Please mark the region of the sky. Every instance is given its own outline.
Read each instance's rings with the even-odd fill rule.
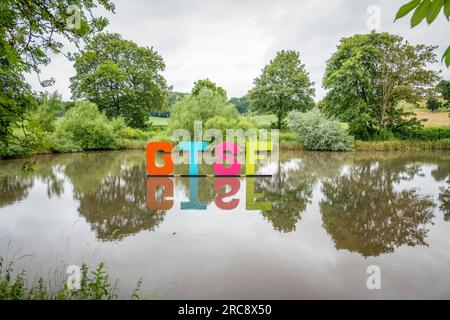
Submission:
[[[336,49],[340,39],[358,33],[367,33],[374,28],[378,31],[400,35],[413,44],[439,45],[437,52],[439,61],[450,42],[450,22],[441,14],[430,27],[424,22],[416,28],[409,29],[409,16],[394,23],[394,18],[398,9],[407,0],[221,0],[115,0],[116,13],[112,14],[99,10],[100,14],[108,18],[110,23],[105,31],[121,33],[125,39],[135,41],[139,46],[153,47],[164,59],[166,68],[163,74],[174,91],[189,92],[196,80],[208,78],[224,88],[230,97],[239,97],[244,95],[252,88],[254,79],[260,75],[262,69],[281,49],[299,50],[301,60],[315,85],[317,101],[327,93],[322,87],[322,80],[327,61]],[[53,77],[56,81],[51,88],[42,88],[33,73],[27,76],[35,90],[59,91],[65,99],[70,99],[69,78],[74,75],[73,64],[61,55],[52,56],[52,62],[42,69],[41,80]],[[450,80],[450,70],[440,63],[436,63],[431,68],[442,71],[441,77]]]

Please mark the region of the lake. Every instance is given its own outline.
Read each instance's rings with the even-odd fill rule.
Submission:
[[[37,158],[33,172],[22,172],[23,159],[0,161],[0,255],[36,277],[41,275],[50,279],[63,276],[67,265],[79,265],[84,261],[93,266],[103,260],[112,280],[117,279],[121,298],[127,298],[139,279],[144,282],[140,293],[148,299],[213,299],[394,298],[450,298],[450,152],[418,151],[414,153],[343,153],[281,152],[279,162],[259,166],[258,173],[273,177],[237,178],[146,178],[144,151],[116,151],[42,156]],[[368,290],[367,284],[369,266],[377,266],[381,272],[381,289]],[[55,276],[55,271],[62,267],[62,275]],[[180,166],[178,172],[186,172],[187,168]]]

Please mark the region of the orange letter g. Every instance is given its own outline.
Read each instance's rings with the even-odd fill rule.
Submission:
[[[162,158],[164,161],[164,165],[160,167],[156,165],[156,153],[159,151],[163,151],[169,153],[173,152],[173,145],[169,142],[151,142],[147,144],[146,155],[146,169],[148,174],[153,175],[168,175],[172,173],[174,169],[174,164],[171,157],[171,154],[163,154]]]

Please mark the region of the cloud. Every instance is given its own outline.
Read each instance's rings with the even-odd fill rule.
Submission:
[[[321,98],[326,92],[320,87],[327,60],[335,50],[340,39],[356,33],[367,33],[368,6],[374,5],[380,7],[381,31],[397,34],[402,36],[412,43],[420,43],[438,45],[439,58],[450,43],[449,39],[450,23],[441,15],[432,26],[424,24],[410,30],[408,18],[393,22],[396,11],[404,2],[400,0],[306,0],[302,1],[292,0],[231,0],[227,1],[211,0],[169,0],[161,1],[129,0],[116,2],[116,15],[107,14],[110,21],[108,31],[121,33],[124,37],[144,46],[154,47],[165,59],[166,67],[164,74],[170,84],[178,91],[189,92],[195,80],[209,78],[225,88],[230,96],[242,96],[252,87],[254,78],[259,75],[265,64],[274,57],[277,51],[284,49],[294,49],[300,52],[301,58],[316,85],[317,98]],[[43,69],[42,78],[55,77],[56,83],[50,90],[58,90],[66,98],[70,98],[69,79],[74,73],[71,63],[61,56],[54,58],[51,64]],[[34,75],[28,77],[36,90],[41,90]],[[441,75],[450,80],[450,72],[446,68]],[[433,68],[442,69],[442,64],[435,64]]]

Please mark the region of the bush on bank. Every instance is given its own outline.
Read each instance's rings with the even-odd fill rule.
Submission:
[[[57,123],[55,132],[52,138],[50,147],[52,151],[62,152],[105,149],[115,149],[118,145],[118,137],[117,132],[114,132],[113,126],[113,122],[108,121],[105,115],[100,112],[95,104],[85,101],[81,101],[76,103],[74,107],[69,110],[61,120]]]
[[[316,108],[305,113],[296,111],[289,113],[287,119],[289,128],[298,135],[299,140],[303,143],[304,148],[307,150],[330,151],[348,151],[352,149],[353,145],[353,137],[348,134],[341,126],[340,122],[337,120],[327,118]]]

